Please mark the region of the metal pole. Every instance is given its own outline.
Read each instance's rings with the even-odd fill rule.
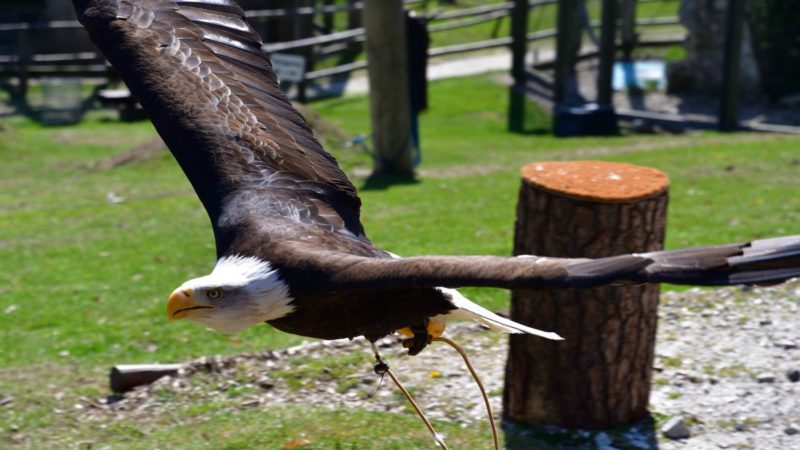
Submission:
[[[600,41],[599,69],[597,81],[597,93],[598,91],[597,103],[601,106],[610,106],[612,103],[612,81],[613,67],[616,51],[616,29],[617,7],[617,0],[602,0],[601,38]]]
[[[728,0],[726,20],[726,37],[724,51],[722,86],[720,94],[720,105],[718,123],[718,130],[723,131],[734,131],[738,129],[738,105],[740,89],[740,70],[742,33],[744,10],[744,0]]]

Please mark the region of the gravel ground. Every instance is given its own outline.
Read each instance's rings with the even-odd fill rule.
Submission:
[[[649,421],[609,432],[567,431],[550,426],[536,432],[558,437],[562,448],[721,449],[800,449],[800,373],[792,373],[800,369],[800,282],[769,288],[692,289],[684,292],[670,292],[662,295],[651,411],[661,424],[674,416],[688,428],[689,438],[669,439]],[[101,399],[84,408],[86,419],[104,421],[149,416],[164,410],[221,397],[231,401],[230,408],[248,408],[287,403],[396,412],[410,415],[405,403],[387,379],[381,384],[372,370],[371,352],[365,340],[314,342],[287,349],[226,357],[208,357],[190,363],[176,376],[163,378],[149,386],[142,386],[120,398]],[[464,426],[485,425],[485,415],[477,389],[453,350],[436,342],[417,357],[405,357],[395,337],[380,341],[381,353],[404,384],[412,390],[431,419],[459,422]],[[489,391],[495,416],[499,416],[507,337],[468,322],[449,326],[447,335],[464,347]]]

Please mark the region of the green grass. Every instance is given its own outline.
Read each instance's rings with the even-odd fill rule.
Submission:
[[[413,417],[285,406],[234,412],[226,404],[198,403],[189,410],[143,419],[141,424],[85,422],[68,413],[75,403],[108,395],[105,378],[109,366],[119,363],[182,361],[202,355],[245,352],[290,345],[302,340],[262,325],[232,337],[214,333],[187,322],[167,323],[164,313],[166,295],[187,278],[207,273],[215,257],[209,222],[183,174],[169,155],[101,172],[88,166],[152,138],[155,131],[146,123],[125,124],[107,120],[106,114],[91,114],[79,127],[47,128],[17,117],[0,121],[0,346],[0,394],[15,397],[10,406],[0,406],[0,424],[16,424],[30,448],[64,448],[84,440],[119,448],[165,448],[179,438],[183,448],[243,448],[298,439],[297,432],[308,427],[309,448],[420,448],[430,442]],[[507,90],[484,78],[465,78],[432,83],[429,111],[421,117],[423,164],[418,182],[381,186],[354,179],[364,201],[363,219],[368,233],[377,244],[399,254],[510,254],[520,166],[535,161],[591,158],[629,162],[656,167],[669,173],[672,184],[666,247],[710,244],[788,234],[800,234],[800,138],[774,135],[704,133],[679,136],[635,136],[604,138],[556,139],[542,133],[548,131],[547,117],[531,105],[528,133],[514,134],[506,131]],[[328,99],[311,106],[350,135],[369,132],[367,98]],[[453,448],[483,448],[489,437],[483,428],[440,424]],[[468,288],[468,294],[491,309],[507,307],[507,292]],[[350,170],[369,165],[368,157],[335,148]],[[0,447],[16,445],[13,436],[1,428]],[[105,198],[110,191],[126,199],[122,204],[110,204]]]

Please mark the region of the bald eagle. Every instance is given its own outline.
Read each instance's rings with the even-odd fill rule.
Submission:
[[[456,256],[396,257],[372,244],[359,221],[360,200],[355,189],[332,156],[324,151],[307,123],[282,92],[258,35],[246,20],[242,10],[232,0],[73,0],[81,23],[141,103],[197,193],[212,223],[218,260],[210,274],[184,282],[168,298],[169,319],[189,319],[224,332],[233,332],[264,322],[286,332],[322,339],[365,337],[372,342],[399,329],[412,329],[416,339],[409,352],[420,352],[432,334],[441,333],[444,318],[456,316],[475,319],[495,329],[558,339],[557,334],[539,331],[498,316],[463,297],[454,288],[462,286],[487,286],[503,288],[589,287],[613,282],[632,283],[659,282],[713,285],[779,282],[800,275],[800,236],[704,248],[625,255],[594,260],[528,257]]]

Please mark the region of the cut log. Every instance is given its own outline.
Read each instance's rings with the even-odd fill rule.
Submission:
[[[112,368],[109,375],[111,391],[120,393],[129,391],[138,386],[152,383],[161,377],[174,374],[183,367],[181,364],[132,364],[130,365],[117,365]]]
[[[638,420],[646,415],[651,383],[659,292],[659,285],[641,286],[611,286],[588,289],[517,291],[512,293],[511,319],[524,324],[556,332],[566,339],[558,343],[520,334],[511,336],[504,391],[504,414],[506,419],[531,424],[553,424],[564,427],[607,428]],[[660,250],[663,246],[668,196],[668,178],[658,170],[621,163],[581,161],[538,163],[523,167],[514,246],[514,253],[559,257],[583,257],[594,258],[626,253]]]

